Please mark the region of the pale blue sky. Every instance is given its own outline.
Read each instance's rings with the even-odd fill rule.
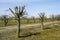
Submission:
[[[4,11],[7,10],[9,8],[13,8],[18,5],[18,6],[25,5],[26,6],[26,10],[28,14],[29,17],[33,16],[38,17],[38,13],[42,12],[46,12],[45,13],[48,18],[51,14],[57,15],[55,14],[60,14],[60,0],[0,0],[0,15],[4,15],[4,14],[8,15],[12,13],[8,11],[9,12]]]

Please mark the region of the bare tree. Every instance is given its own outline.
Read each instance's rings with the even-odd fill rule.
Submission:
[[[35,17],[33,16],[32,18],[35,24]]]
[[[60,19],[60,15],[55,15],[55,20],[59,21],[58,22],[59,24]]]
[[[8,20],[7,15],[3,15],[2,18],[3,22],[4,20],[4,25],[7,26]]]
[[[39,14],[40,19],[41,23],[41,28],[43,31],[44,27],[43,22],[44,22],[45,18],[45,13],[43,12]]]
[[[20,37],[20,23],[21,17],[25,15],[26,14],[25,7],[26,6],[18,6],[20,7],[16,6],[15,9],[16,10],[12,10],[10,7],[9,10],[15,15],[13,16],[17,17],[18,25],[18,37]]]
[[[27,16],[22,17],[26,20],[26,23],[29,23],[29,19],[30,20]]]
[[[55,17],[54,15],[51,15],[50,19],[51,19],[53,25],[54,25]]]

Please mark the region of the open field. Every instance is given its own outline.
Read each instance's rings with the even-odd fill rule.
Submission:
[[[60,40],[60,31],[59,33],[60,29],[60,25],[55,25],[53,26],[49,25],[44,27],[46,27],[46,29],[42,31],[41,31],[39,27],[37,28],[26,29],[27,32],[25,32],[23,33],[25,34],[21,33],[26,36],[26,35],[33,34],[33,35],[28,36],[30,37],[24,37],[20,39],[25,40]],[[47,27],[48,27],[48,28],[47,29]],[[24,31],[25,31],[25,30],[24,29]],[[34,34],[35,33],[37,34]]]
[[[57,23],[53,26],[52,24],[46,25],[43,27],[46,28],[42,31],[41,32],[40,26],[28,28],[25,28],[21,29],[21,33],[20,34],[21,38],[18,38],[17,35],[17,29],[15,29],[8,31],[8,28],[6,32],[0,32],[0,40],[60,40],[60,23]]]
[[[0,0],[0,40],[60,40],[60,10],[59,12],[60,8],[60,1],[58,0]]]
[[[18,24],[17,21],[18,20],[8,20],[8,22],[7,26],[13,26]],[[34,20],[29,20],[29,22],[26,21],[28,20],[21,20],[21,24],[34,24]],[[2,20],[0,20],[0,27],[4,27],[4,21]],[[40,23],[40,20],[36,20],[35,23]]]
[[[30,19],[28,23],[28,20],[21,20],[21,23],[22,25],[27,24],[31,24],[40,23],[40,20],[39,19],[35,19],[35,23],[34,20]],[[11,26],[18,25],[18,24],[17,20],[8,20],[8,22],[7,26]],[[4,25],[4,21],[2,20],[0,20],[0,27],[6,27]],[[48,22],[49,20],[46,21],[46,20],[43,22]]]

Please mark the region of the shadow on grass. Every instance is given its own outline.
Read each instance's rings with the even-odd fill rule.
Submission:
[[[39,32],[35,33],[32,33],[28,35],[18,37],[20,38],[24,38],[29,37],[33,35],[37,35],[41,33]]]
[[[50,27],[45,27],[47,28],[43,28],[46,29],[53,29]]]

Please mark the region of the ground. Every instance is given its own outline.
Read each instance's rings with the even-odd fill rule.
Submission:
[[[26,36],[27,34],[31,34],[36,32],[36,35],[32,35],[28,37],[25,37],[25,38],[24,37],[20,39],[23,39],[23,40],[60,40],[60,25],[54,25],[54,26],[53,25],[49,25],[50,27],[49,28],[45,28],[43,31],[40,31],[40,28],[34,28],[34,29],[32,29],[29,31],[29,33],[28,32],[25,34],[25,32],[24,33]],[[30,31],[33,31],[33,32]],[[46,26],[47,27],[47,26]],[[26,30],[27,31],[27,30]],[[33,30],[34,30],[34,31]],[[39,34],[38,34],[39,33]]]
[[[11,30],[5,29],[8,31],[4,32],[0,32],[0,40],[60,40],[60,23],[57,23],[53,25],[51,23],[48,25],[44,25],[44,28],[46,29],[42,30],[41,31],[40,26],[36,26],[36,23],[35,25],[36,27],[23,28],[23,30],[21,27],[21,33],[20,34],[21,38],[18,38],[17,35],[17,29],[11,27],[10,29],[12,28],[14,30]],[[47,22],[46,24],[48,24]]]

